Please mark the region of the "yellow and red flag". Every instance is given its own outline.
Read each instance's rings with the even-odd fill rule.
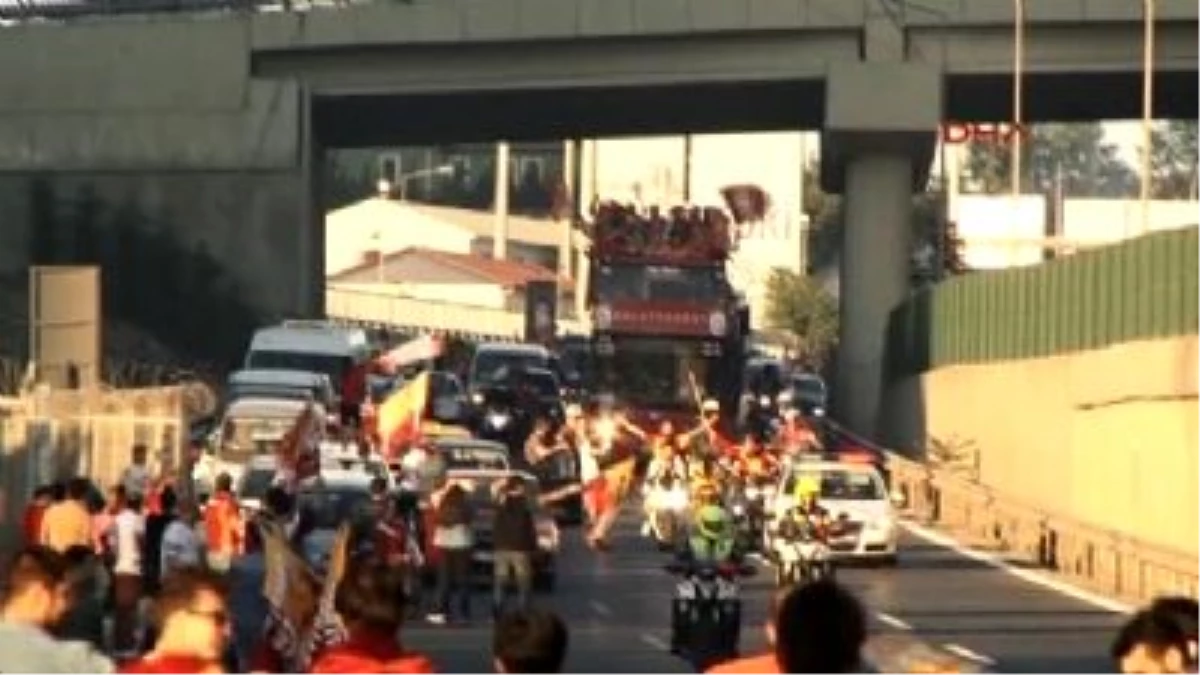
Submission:
[[[384,455],[390,458],[395,450],[405,444],[416,440],[421,436],[422,423],[427,405],[430,381],[429,371],[425,371],[390,395],[378,409],[377,416],[378,432]]]

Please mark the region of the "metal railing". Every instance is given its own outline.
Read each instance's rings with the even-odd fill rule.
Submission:
[[[300,11],[317,8],[337,8],[363,3],[363,0],[113,0],[0,0],[0,26],[4,22],[59,21],[98,16],[119,16],[178,13],[233,12],[247,13]]]
[[[1198,568],[1196,556],[1154,545],[1123,533],[1107,530],[1022,504],[985,485],[969,480],[948,471],[888,451],[888,466],[892,487],[904,496],[906,508],[914,519],[966,536],[969,543],[1018,558],[1110,597],[1141,604],[1161,595],[1177,594],[1196,597],[1198,588]]]
[[[1200,567],[1197,555],[1156,545],[1123,533],[1105,529],[1021,503],[990,487],[969,478],[952,467],[942,467],[919,461],[871,443],[831,421],[837,431],[865,447],[873,448],[886,454],[891,488],[903,494],[905,509],[913,520],[967,537],[967,543],[1034,565],[1108,597],[1141,604],[1163,595],[1184,595],[1196,598],[1200,585]]]
[[[327,287],[325,295],[326,314],[330,319],[422,331],[438,331],[469,336],[480,336],[507,339],[522,339],[525,329],[525,317],[523,313],[487,307],[428,300],[378,292]],[[587,330],[581,322],[558,319],[559,332],[582,332]]]

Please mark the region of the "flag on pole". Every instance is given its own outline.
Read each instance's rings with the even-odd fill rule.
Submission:
[[[413,441],[420,437],[422,420],[427,406],[430,380],[430,371],[425,371],[392,394],[379,407],[377,415],[379,435],[383,453],[390,458],[394,448]]]
[[[280,472],[285,478],[286,482],[293,485],[319,473],[320,464],[319,457],[319,420],[314,406],[310,404],[298,415],[291,428],[280,441],[277,450]]]

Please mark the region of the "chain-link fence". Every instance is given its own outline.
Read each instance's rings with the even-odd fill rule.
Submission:
[[[114,485],[130,462],[132,446],[140,444],[150,449],[150,470],[156,474],[175,474],[184,470],[190,403],[187,387],[161,387],[144,389],[101,391],[38,391],[22,397],[0,400],[0,544],[11,550],[18,540],[23,510],[37,486],[78,476],[87,476],[101,489]]]

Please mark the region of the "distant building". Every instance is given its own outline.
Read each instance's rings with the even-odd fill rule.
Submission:
[[[468,209],[430,205],[375,196],[328,213],[325,220],[326,237],[325,264],[326,276],[332,276],[358,266],[369,257],[415,247],[453,253],[492,256],[495,220],[493,214]],[[568,228],[567,223],[511,215],[508,220],[508,259],[555,270],[562,255],[575,255],[586,246],[586,237]],[[568,253],[568,242],[572,243],[576,253]]]
[[[957,233],[963,244],[963,260],[968,268],[981,270],[1033,265],[1046,261],[1052,254],[1067,255],[1078,250],[1115,243],[1140,235],[1142,222],[1141,203],[1135,199],[1065,198],[1056,217],[1053,201],[1041,195],[1024,195],[1016,200],[1006,195],[962,195],[957,198],[950,217],[957,223]],[[1197,226],[1198,202],[1184,200],[1155,200],[1150,202],[1149,232]]]
[[[418,247],[411,247],[379,257],[372,254],[358,264],[327,278],[328,287],[344,291],[385,292],[413,299],[440,302],[457,306],[524,313],[527,286],[533,282],[555,282],[558,287],[560,316],[569,316],[574,289],[572,280],[558,277],[554,272],[536,264],[497,260],[474,254],[455,253]]]

